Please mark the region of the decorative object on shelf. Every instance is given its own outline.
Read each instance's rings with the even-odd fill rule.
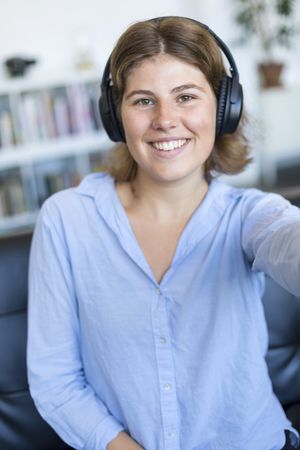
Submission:
[[[18,56],[14,56],[4,61],[4,63],[8,72],[11,77],[17,77],[24,76],[29,67],[37,63],[36,59],[29,58],[25,58]]]
[[[284,64],[279,62],[266,62],[264,63],[259,63],[258,65],[258,69],[260,77],[261,83],[261,87],[266,88],[277,87],[281,87],[282,85],[282,75],[284,67]]]
[[[91,40],[88,31],[84,30],[78,30],[76,34],[74,39],[75,55],[74,54],[75,60],[75,68],[80,71],[89,71],[95,69],[95,63],[94,58],[92,53],[92,49]]]
[[[249,1],[243,0],[234,0],[236,7],[235,20],[241,31],[241,38],[237,41],[241,44],[245,44],[253,38],[258,42],[262,55],[261,60],[258,64],[258,69],[261,81],[261,86],[264,88],[280,86],[282,85],[281,75],[284,68],[284,64],[276,55],[276,51],[280,48],[289,49],[292,45],[294,39],[299,32],[299,27],[296,23],[295,14],[295,0],[253,0]]]

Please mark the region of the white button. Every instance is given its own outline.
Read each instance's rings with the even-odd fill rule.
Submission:
[[[159,296],[161,294],[161,290],[158,288],[156,288],[156,292]]]
[[[174,438],[175,437],[175,433],[173,432],[169,432],[168,435],[170,438]]]
[[[167,383],[164,385],[164,389],[167,391],[169,391],[171,389],[171,385],[168,383]]]
[[[161,344],[166,344],[167,340],[165,337],[160,337],[159,341],[160,341]]]

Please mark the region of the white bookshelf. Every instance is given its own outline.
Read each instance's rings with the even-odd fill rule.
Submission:
[[[109,144],[107,137],[103,132],[98,133],[94,132],[81,136],[73,136],[61,138],[41,143],[33,143],[22,146],[8,147],[4,148],[2,152],[0,150],[0,170],[36,162],[34,161],[43,160],[50,158],[60,158],[72,155],[76,156],[87,152],[92,153],[106,150]]]
[[[22,213],[7,217],[3,217],[0,221],[0,238],[8,236],[25,232],[29,232],[33,229],[38,213],[38,208],[37,210],[29,212]]]
[[[32,230],[41,204],[48,196],[57,191],[77,184],[84,175],[100,168],[103,155],[111,145],[102,128],[98,110],[98,99],[100,94],[99,73],[73,73],[40,78],[30,78],[6,80],[0,83],[0,237]]]
[[[93,71],[81,72],[75,71],[62,74],[58,72],[58,73],[51,72],[51,76],[49,77],[45,74],[35,76],[31,75],[27,77],[22,78],[0,79],[0,95],[32,91],[36,91],[42,89],[49,89],[53,87],[62,86],[73,84],[86,84],[92,82],[98,83],[100,87],[100,77],[98,71]]]

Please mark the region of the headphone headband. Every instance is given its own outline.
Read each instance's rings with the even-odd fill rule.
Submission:
[[[241,84],[239,82],[239,75],[237,67],[233,57],[228,47],[220,37],[205,24],[191,18],[176,16],[167,16],[150,19],[146,22],[160,22],[165,19],[177,18],[189,20],[206,30],[214,39],[228,60],[230,67],[229,66],[230,75],[224,75],[221,81],[220,91],[218,97],[218,101],[216,121],[216,136],[219,137],[226,133],[231,135],[236,129],[241,117],[243,105],[243,93]],[[121,141],[125,142],[125,135],[123,127],[117,115],[117,110],[115,90],[111,79],[110,68],[111,55],[105,66],[101,83],[101,95],[99,101],[99,108],[103,126],[111,140],[117,142]]]
[[[149,22],[160,22],[165,19],[171,19],[176,18],[188,20],[194,23],[209,32],[209,33],[215,40],[225,55],[230,64],[230,67],[232,72],[235,76],[239,76],[237,67],[233,57],[228,47],[222,39],[212,30],[205,24],[192,18],[185,17],[181,16],[160,16],[162,17],[152,18],[154,19],[149,19]]]

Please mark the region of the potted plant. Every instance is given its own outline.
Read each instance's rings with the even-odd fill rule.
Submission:
[[[281,47],[286,48],[290,48],[294,38],[299,30],[296,25],[295,16],[295,0],[234,0],[236,5],[235,21],[241,29],[242,33],[241,37],[238,42],[244,44],[253,38],[256,40],[260,47],[262,58],[258,65],[259,70],[263,87],[281,86],[281,73],[283,68],[283,64],[276,56],[276,50]]]

